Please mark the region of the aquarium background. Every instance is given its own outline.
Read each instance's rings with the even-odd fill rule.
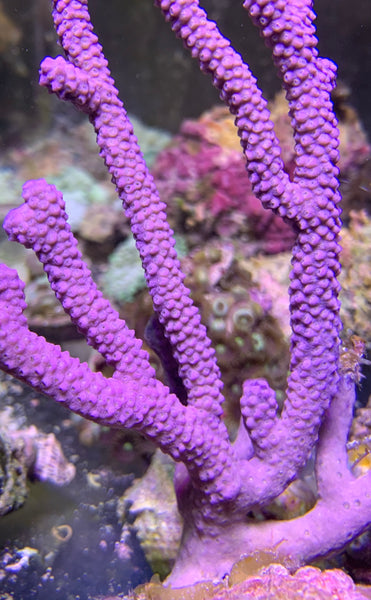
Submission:
[[[110,0],[106,2],[92,0],[88,3],[92,19],[127,109],[147,123],[175,132],[184,118],[197,116],[217,101],[217,93],[173,34],[151,0]],[[47,54],[55,54],[57,50],[50,12],[49,0],[3,0],[0,21],[0,57],[1,81],[0,100],[1,104],[0,131],[1,137],[18,135],[31,126],[48,126],[59,114],[68,111],[69,119],[78,118],[55,98],[47,100],[45,90],[39,90],[37,84],[37,71],[40,60]],[[368,131],[371,131],[370,97],[371,83],[371,6],[369,0],[359,0],[355,3],[344,0],[315,0],[314,6],[318,16],[317,26],[320,52],[335,61],[339,67],[339,79],[351,89],[351,99]],[[205,0],[202,4],[249,64],[268,98],[272,98],[279,86],[269,54],[265,49],[240,2],[235,0]]]

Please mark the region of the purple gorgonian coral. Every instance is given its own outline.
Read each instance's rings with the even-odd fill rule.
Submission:
[[[177,587],[208,579],[222,579],[240,557],[259,551],[274,551],[278,561],[293,569],[340,548],[368,527],[371,520],[371,473],[356,478],[349,468],[345,446],[354,402],[353,373],[340,368],[340,324],[338,292],[340,211],[337,175],[338,133],[330,95],[335,83],[336,65],[318,55],[311,0],[246,0],[243,4],[269,47],[288,100],[295,141],[295,164],[291,181],[285,170],[267,104],[248,66],[195,0],[155,0],[169,24],[212,80],[234,117],[253,191],[264,206],[290,223],[295,233],[290,281],[291,358],[285,403],[279,412],[274,392],[263,379],[245,381],[241,401],[241,422],[236,440],[232,444],[222,417],[222,384],[213,348],[184,280],[165,210],[143,157],[89,18],[87,0],[53,0],[53,20],[65,57],[45,58],[40,67],[40,85],[87,113],[97,133],[97,143],[128,218],[139,251],[155,313],[167,339],[187,395],[184,401],[158,380],[141,343],[98,290],[82,257],[67,221],[62,194],[43,180],[28,181],[23,188],[24,204],[8,213],[4,225],[9,238],[35,250],[56,296],[90,346],[98,350],[114,371],[111,379],[90,370],[88,366],[29,330],[23,312],[25,305],[23,286],[15,270],[0,266],[0,367],[83,416],[105,425],[137,429],[176,461],[175,488],[184,527],[180,551],[168,583]],[[281,493],[300,472],[315,448],[316,506],[304,515],[288,521],[255,521],[246,517],[255,508],[264,506]]]

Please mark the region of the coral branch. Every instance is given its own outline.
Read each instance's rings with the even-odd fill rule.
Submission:
[[[58,36],[68,60],[46,58],[40,66],[40,84],[57,93],[60,98],[69,100],[89,114],[97,133],[97,142],[130,222],[141,258],[153,304],[173,349],[184,384],[188,392],[188,402],[220,415],[222,402],[220,374],[215,359],[215,353],[186,287],[175,249],[173,234],[166,220],[165,205],[160,200],[152,178],[146,166],[131,125],[109,72],[102,50],[92,29],[86,1],[74,3],[69,0],[54,0],[53,16]]]
[[[288,3],[281,0],[267,5],[266,1],[245,3],[266,38],[277,29],[278,34],[271,39],[274,57],[282,51],[285,58],[291,57],[280,69],[285,72],[284,84],[294,97],[307,93],[315,115],[304,124],[293,112],[294,130],[299,129],[303,147],[311,146],[309,168],[291,183],[284,171],[278,144],[266,104],[248,67],[199,6],[198,0],[157,0],[156,4],[195,58],[199,60],[201,69],[212,75],[214,86],[221,90],[220,96],[236,116],[236,124],[246,159],[247,168],[254,192],[264,205],[292,222],[299,231],[293,252],[290,292],[290,305],[292,334],[292,352],[286,399],[282,415],[270,432],[269,451],[263,465],[255,460],[245,469],[249,482],[252,476],[257,487],[254,493],[266,500],[277,494],[306,462],[310,449],[316,441],[321,419],[337,389],[338,382],[339,336],[340,329],[337,275],[340,269],[338,236],[340,228],[335,160],[337,143],[336,121],[331,108],[330,94],[334,78],[334,69],[323,62],[311,59],[315,55],[312,19],[315,14],[307,11],[308,3],[304,0],[296,2],[299,14],[306,17],[301,31],[295,11],[287,10]],[[299,30],[298,39],[288,39],[289,50],[285,50],[284,35],[294,25]],[[257,398],[265,395],[265,383],[254,392]],[[303,149],[298,147],[297,154],[301,156]]]
[[[22,283],[13,269],[0,264],[0,364],[2,369],[28,383],[38,390],[65,404],[73,411],[101,424],[136,429],[155,441],[164,452],[168,453],[176,460],[181,460],[187,465],[189,474],[197,481],[197,486],[202,485],[202,495],[198,494],[197,505],[207,519],[218,518],[218,503],[223,509],[223,502],[234,497],[239,489],[239,477],[232,464],[233,455],[227,442],[224,425],[206,412],[191,406],[184,407],[174,395],[159,381],[149,381],[147,386],[133,374],[122,375],[118,378],[106,378],[100,373],[92,373],[87,364],[71,357],[67,351],[62,352],[59,346],[49,343],[42,337],[28,330],[25,318],[21,313],[25,306]],[[210,502],[214,506],[215,514],[210,513]]]
[[[272,451],[272,444],[273,442],[271,433],[272,429],[277,423],[277,411],[278,407],[274,392],[265,380],[249,380],[244,382],[243,388],[243,392],[240,403],[242,416],[245,427],[249,432],[254,445],[255,455],[264,460]]]
[[[17,241],[26,247],[34,250],[43,265],[52,289],[65,310],[87,340],[90,345],[100,352],[107,362],[115,368],[115,376],[124,375],[134,376],[145,385],[154,380],[154,370],[149,364],[148,354],[141,347],[143,343],[135,338],[133,333],[97,288],[86,265],[83,261],[75,239],[67,222],[67,215],[64,210],[64,203],[61,193],[43,180],[28,181],[22,190],[25,204],[9,212],[4,222],[4,228],[11,240]]]

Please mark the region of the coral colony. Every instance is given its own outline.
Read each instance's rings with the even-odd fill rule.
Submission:
[[[241,422],[236,440],[231,444],[222,417],[222,383],[209,338],[184,282],[164,208],[148,171],[90,21],[87,0],[54,0],[53,20],[65,57],[45,58],[40,67],[40,84],[88,114],[96,131],[98,146],[127,213],[141,258],[155,312],[172,349],[187,395],[184,403],[157,379],[140,342],[96,287],[68,225],[61,192],[43,180],[29,180],[23,187],[24,204],[8,213],[3,226],[10,238],[35,251],[61,304],[87,340],[115,370],[109,379],[27,329],[23,284],[13,269],[1,265],[0,367],[79,414],[104,425],[137,429],[178,462],[174,483],[184,528],[180,551],[169,581],[175,588],[202,580],[223,578],[239,558],[260,551],[274,551],[277,559],[292,570],[340,548],[367,528],[371,520],[371,472],[356,478],[348,467],[345,443],[352,416],[355,372],[340,361],[339,276],[339,196],[337,178],[338,134],[330,96],[335,84],[335,64],[318,56],[311,0],[246,0],[243,4],[268,45],[287,96],[296,145],[294,174],[291,181],[285,171],[267,105],[248,66],[195,0],[156,0],[156,5],[216,87],[233,115],[254,193],[265,207],[289,222],[296,233],[290,282],[291,360],[285,404],[279,414],[274,392],[263,379],[245,381],[241,401]],[[318,499],[314,507],[304,515],[287,521],[248,521],[246,515],[277,497],[299,473],[314,450]]]

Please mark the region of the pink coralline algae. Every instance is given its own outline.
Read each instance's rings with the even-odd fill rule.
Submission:
[[[295,235],[291,227],[271,212],[266,211],[253,193],[236,135],[233,120],[227,108],[218,107],[203,115],[198,121],[185,121],[181,128],[179,135],[175,137],[170,146],[162,151],[157,158],[152,171],[161,197],[166,202],[170,223],[175,229],[185,231],[191,247],[203,242],[208,237],[218,236],[231,238],[243,236],[250,244],[251,252],[262,250],[267,253],[274,253],[290,249],[294,243]]]
[[[322,572],[317,568],[305,567],[298,570],[293,577],[283,566],[274,564],[266,568],[263,568],[259,573],[246,581],[233,587],[230,591],[220,593],[215,596],[213,600],[332,600],[365,600],[365,596],[356,587],[350,577],[339,570],[326,571]]]
[[[0,367],[79,414],[104,425],[138,430],[177,462],[175,486],[179,510],[183,518],[183,535],[178,557],[166,585],[181,587],[199,581],[223,579],[242,556],[275,550],[275,559],[293,570],[341,548],[371,525],[371,473],[357,477],[348,467],[346,444],[355,399],[353,371],[340,369],[339,271],[340,196],[338,189],[338,130],[330,95],[335,86],[336,66],[318,54],[311,0],[245,0],[244,5],[270,49],[288,101],[295,142],[295,159],[291,178],[285,170],[269,109],[250,69],[195,0],[156,0],[155,4],[212,81],[234,116],[253,193],[265,207],[289,223],[295,234],[289,290],[291,355],[285,400],[280,411],[275,393],[265,379],[244,380],[240,402],[241,418],[236,438],[232,443],[222,416],[222,384],[214,349],[185,283],[166,211],[149,173],[91,22],[86,0],[53,0],[53,20],[65,57],[45,58],[40,67],[40,84],[87,113],[96,131],[98,146],[123,204],[140,255],[153,306],[183,385],[184,397],[180,398],[157,379],[141,342],[96,287],[69,226],[61,192],[43,180],[29,180],[23,187],[24,204],[8,213],[4,225],[9,238],[33,249],[45,270],[54,293],[90,346],[98,351],[114,372],[110,378],[91,371],[89,366],[29,330],[25,314],[24,286],[13,269],[0,265]],[[252,510],[264,507],[285,490],[315,453],[314,470],[317,493],[315,505],[302,516],[287,520],[254,520]]]

